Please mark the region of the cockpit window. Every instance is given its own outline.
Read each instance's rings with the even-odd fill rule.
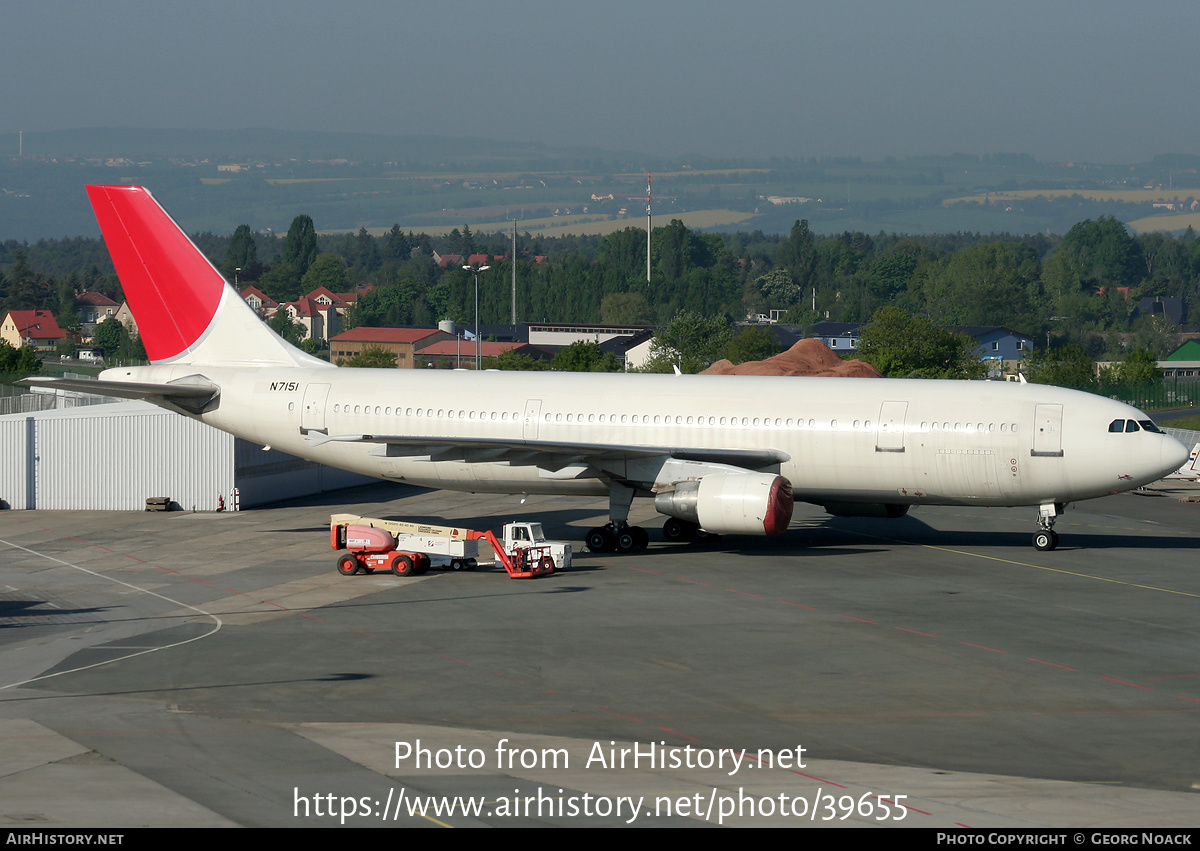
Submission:
[[[1125,421],[1122,419],[1118,419],[1111,422],[1108,431],[1110,433],[1122,433],[1124,430]]]
[[[1139,429],[1138,423],[1133,420],[1127,420],[1125,429],[1126,433],[1137,432]]]
[[[1148,432],[1163,434],[1163,433],[1159,427],[1150,420],[1138,421],[1142,429]]]

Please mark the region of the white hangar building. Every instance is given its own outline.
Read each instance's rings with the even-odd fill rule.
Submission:
[[[373,482],[371,478],[322,465],[237,438],[209,426],[143,402],[132,401],[0,416],[0,507],[15,509],[89,510],[144,510],[147,498],[168,497],[183,510],[213,511],[223,496],[227,509],[235,486],[239,491],[241,508]]]

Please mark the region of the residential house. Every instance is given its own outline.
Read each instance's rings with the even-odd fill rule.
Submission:
[[[60,328],[52,313],[48,311],[38,310],[13,310],[6,313],[0,327],[0,337],[15,348],[29,345],[40,351],[51,351],[60,339],[69,336],[67,332]]]

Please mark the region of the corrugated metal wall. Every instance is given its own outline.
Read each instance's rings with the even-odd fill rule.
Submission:
[[[216,510],[219,495],[227,502],[236,483],[244,507],[371,482],[370,478],[335,470],[242,440],[188,418],[139,402],[130,402],[72,410],[0,417],[0,498],[12,509],[87,510],[142,510],[148,497],[169,497],[185,510]]]
[[[30,437],[33,431],[33,418],[16,416],[0,419],[0,502],[3,507],[14,509],[26,509],[33,500],[32,488],[35,478],[32,474],[33,455],[29,450]]]

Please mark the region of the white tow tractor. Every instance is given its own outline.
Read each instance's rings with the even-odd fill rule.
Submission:
[[[492,547],[498,559],[512,578],[526,578],[544,575],[571,567],[571,547],[569,543],[546,541],[540,523],[512,522],[504,525],[502,544],[491,532],[365,517],[348,514],[331,515],[331,547],[336,550],[347,550],[337,558],[337,570],[345,576],[387,568],[400,577],[425,573],[432,565],[432,556],[446,561],[453,570],[474,569],[478,563],[479,540],[486,540]]]

